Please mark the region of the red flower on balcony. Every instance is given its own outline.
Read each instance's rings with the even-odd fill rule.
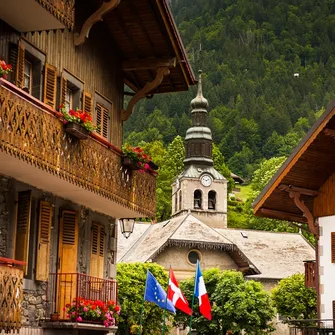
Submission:
[[[95,131],[98,127],[94,125],[92,121],[92,118],[90,114],[77,108],[76,110],[67,110],[64,105],[60,105],[59,107],[59,111],[63,114],[64,119],[68,122],[73,122],[81,125],[86,129],[89,131]]]
[[[142,148],[138,147],[133,147],[129,144],[125,144],[122,148],[123,156],[129,158],[132,162],[134,164],[138,166],[139,168],[139,172],[149,171],[152,170],[149,163],[150,162],[152,158],[148,155],[146,154]]]
[[[79,297],[73,300],[72,304],[66,304],[65,310],[68,318],[72,321],[83,322],[88,321],[99,322],[103,323],[107,327],[115,325],[117,320],[120,313],[120,307],[113,301],[109,301],[106,303],[100,300],[90,300]]]
[[[12,66],[10,64],[6,64],[6,62],[2,60],[0,60],[0,78],[2,78],[6,79],[9,72],[12,72]]]

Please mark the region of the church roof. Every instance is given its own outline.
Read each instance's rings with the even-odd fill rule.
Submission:
[[[204,173],[208,173],[212,175],[215,181],[216,180],[226,180],[226,178],[218,172],[215,168],[211,166],[207,166],[201,167],[193,165],[188,165],[190,166],[185,167],[184,171],[177,177],[180,178],[184,177],[191,178],[198,178]]]
[[[236,244],[252,263],[256,265],[258,270],[262,273],[250,276],[250,278],[263,278],[280,279],[298,273],[304,273],[304,260],[315,260],[315,250],[300,233],[273,232],[256,230],[226,229],[215,229],[221,234]]]
[[[136,234],[140,236],[136,242],[127,240],[121,235],[118,240],[118,247],[124,252],[118,253],[118,261],[133,262],[145,262],[151,260],[164,250],[168,246],[179,246],[200,247],[218,249],[233,250],[234,244],[213,229],[190,214],[184,215],[175,217],[169,220],[154,224],[148,224],[148,228],[144,229],[145,224],[141,223],[135,225],[134,232],[140,227],[141,232]]]
[[[224,250],[229,254],[239,267],[249,266],[253,275],[248,278],[280,279],[298,273],[304,273],[304,260],[310,260],[315,258],[315,252],[313,248],[304,238],[301,234],[269,232],[265,231],[233,229],[213,229],[191,214],[186,214],[156,224],[144,223],[136,223],[133,234],[126,240],[119,231],[118,246],[118,262],[146,262],[152,260],[162,252],[167,247],[182,247]]]

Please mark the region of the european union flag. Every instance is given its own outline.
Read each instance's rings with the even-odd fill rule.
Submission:
[[[165,309],[175,314],[176,312],[175,308],[170,300],[166,301],[167,297],[166,293],[160,285],[156,279],[148,269],[147,274],[146,285],[145,289],[144,300],[155,303],[156,304],[161,308]]]

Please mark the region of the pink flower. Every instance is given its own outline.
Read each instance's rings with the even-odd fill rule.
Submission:
[[[76,320],[79,322],[83,321],[82,320],[82,319],[79,315],[79,318],[78,316]]]
[[[75,315],[77,313],[74,311],[70,314]]]
[[[88,310],[87,306],[86,308],[85,306],[83,309],[84,312],[87,312]]]

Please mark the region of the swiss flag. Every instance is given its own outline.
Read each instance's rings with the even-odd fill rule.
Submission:
[[[169,284],[167,294],[169,300],[172,301],[173,305],[178,309],[189,315],[193,314],[192,313],[192,309],[189,306],[187,301],[185,297],[181,291],[178,285],[178,283],[173,272],[171,268],[170,267]]]
[[[201,314],[209,320],[211,320],[212,319],[211,314],[211,307],[210,303],[206,289],[202,273],[200,267],[199,261],[197,261],[197,267],[195,283],[195,297],[197,297],[199,301],[199,309]]]

